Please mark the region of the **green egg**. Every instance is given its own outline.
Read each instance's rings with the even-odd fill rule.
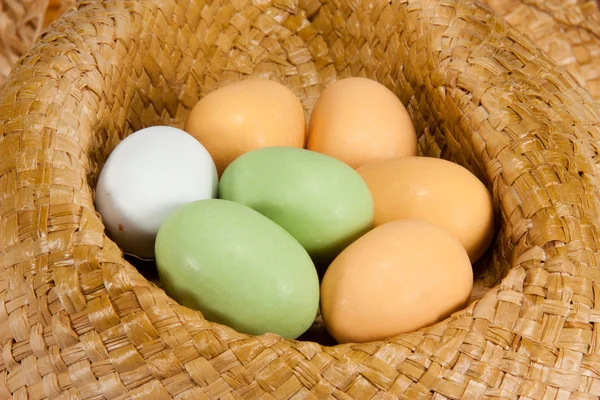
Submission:
[[[259,213],[243,205],[225,200],[211,199],[198,201],[180,207],[165,220],[158,233],[155,247],[156,261],[160,279],[167,293],[181,304],[201,311],[207,320],[226,325],[240,332],[257,335],[269,332],[294,340],[311,326],[316,316],[319,302],[319,284],[316,270],[309,255],[297,241],[281,227]]]
[[[308,150],[288,147],[270,147],[251,151],[239,157],[230,164],[221,177],[219,188],[219,197],[246,205],[261,213],[281,226],[300,242],[317,264],[327,264],[348,245],[372,228],[374,209],[373,200],[367,185],[360,175],[348,165],[332,157]]]

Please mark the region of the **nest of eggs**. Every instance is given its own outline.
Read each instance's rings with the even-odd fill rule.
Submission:
[[[250,3],[168,1],[135,3],[116,0],[104,3],[78,2],[78,9],[48,31],[18,63],[0,95],[1,258],[5,280],[0,316],[4,322],[2,395],[53,399],[62,395],[89,398],[251,398],[265,396],[288,398],[444,398],[596,396],[594,291],[597,285],[598,191],[594,164],[600,114],[588,94],[534,45],[480,5],[469,1],[266,2]],[[308,114],[322,90],[336,80],[351,76],[368,76],[392,90],[410,111],[422,155],[448,159],[467,168],[490,188],[499,228],[490,253],[480,262],[471,304],[434,326],[381,341],[325,347],[312,342],[286,340],[272,334],[250,336],[204,319],[201,314],[174,302],[123,259],[121,250],[109,239],[94,206],[93,186],[109,153],[129,133],[154,125],[182,126],[197,99],[226,84],[255,76],[282,82],[299,96]]]

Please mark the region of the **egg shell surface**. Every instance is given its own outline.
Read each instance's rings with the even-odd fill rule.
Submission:
[[[227,166],[235,159],[245,153],[258,148],[274,146],[287,146],[303,148],[306,140],[306,124],[303,106],[297,96],[283,84],[265,79],[252,78],[229,84],[219,88],[205,96],[194,106],[187,119],[184,129],[202,143],[214,159],[220,176]]]
[[[465,306],[470,297],[473,283],[473,275],[468,256],[459,241],[437,226],[422,220],[398,220],[377,227],[347,247],[327,269],[321,285],[321,310],[324,322],[331,335],[340,343],[356,342],[360,343],[381,340],[403,333],[411,332],[436,323]]]
[[[102,218],[107,234],[124,252],[143,258],[154,258],[154,246],[156,234],[165,218],[179,206],[193,201],[215,197],[217,192],[218,178],[214,162],[204,147],[190,135],[177,128],[165,126],[154,126],[137,131],[121,141],[111,153],[102,168],[95,191],[95,205]]]
[[[366,164],[356,170],[369,186],[374,202],[374,226],[378,226],[397,219],[423,219],[440,226],[459,239],[467,251],[473,264],[483,255],[491,243],[494,233],[494,210],[491,195],[483,183],[467,169],[455,163],[443,159],[428,157],[398,157],[390,159],[381,160]]]
[[[371,161],[400,156],[413,156],[417,154],[417,139],[410,115],[402,103],[393,92],[383,85],[371,79],[359,77],[340,79],[326,88],[315,103],[310,119],[308,131],[307,148],[334,157],[355,168]]]
[[[167,293],[181,304],[201,311],[208,320],[226,325],[240,332],[257,335],[269,332],[291,339],[297,338],[311,326],[316,316],[319,302],[319,283],[316,270],[309,256],[299,243],[282,228],[259,213],[241,204],[221,199],[196,201],[181,207],[168,217],[159,231],[156,242],[157,265],[160,278]]]
[[[285,229],[302,244],[317,264],[322,265],[330,263],[340,251],[371,228],[373,215],[373,203],[368,187],[357,172],[345,164],[331,157],[308,150],[288,147],[272,147],[255,150],[245,154],[234,161],[223,174],[219,186],[219,197],[240,203],[252,208],[274,221]]]

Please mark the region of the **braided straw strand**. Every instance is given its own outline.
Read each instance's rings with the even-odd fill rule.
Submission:
[[[17,59],[24,53],[33,42],[41,31],[48,0],[0,0],[0,84],[3,83]]]
[[[596,101],[600,100],[600,70],[597,66],[600,62],[600,2],[596,0],[554,0],[550,1],[534,0],[482,0],[496,12],[501,15],[518,30],[525,33],[558,64],[562,66],[576,78],[577,82],[589,91]]]

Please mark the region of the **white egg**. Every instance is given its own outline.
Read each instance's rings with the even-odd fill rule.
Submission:
[[[156,234],[165,218],[179,206],[198,200],[217,197],[218,178],[215,163],[206,149],[192,136],[180,129],[166,126],[155,126],[137,131],[122,141],[109,156],[101,172],[96,189],[95,205],[102,218],[108,235],[124,252],[143,258],[154,258],[154,246]]]

